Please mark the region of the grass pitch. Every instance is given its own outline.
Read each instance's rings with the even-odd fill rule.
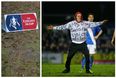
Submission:
[[[86,74],[84,70],[82,73],[79,72],[81,68],[81,65],[71,65],[71,69],[70,73],[63,73],[61,72],[65,69],[64,64],[43,64],[42,67],[42,76],[45,77],[60,77],[58,76],[63,77],[70,77],[68,76],[73,77],[80,77],[84,76],[84,77],[88,76],[93,77],[100,77],[98,76],[103,77],[114,77],[115,75],[115,65],[113,64],[98,64],[100,65],[96,64],[98,65],[93,65],[92,70],[94,73],[92,74]]]

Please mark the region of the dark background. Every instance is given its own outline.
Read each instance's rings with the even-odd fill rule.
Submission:
[[[43,22],[48,24],[59,23],[63,23],[67,21],[65,19],[67,15],[70,15],[71,17],[72,18],[68,20],[72,20],[73,18],[73,14],[77,11],[81,11],[83,14],[85,21],[87,18],[88,13],[92,12],[93,14],[94,12],[95,17],[95,21],[99,21],[104,19],[108,19],[110,22],[114,22],[115,18],[115,3],[113,2],[44,2],[43,1],[42,6]]]

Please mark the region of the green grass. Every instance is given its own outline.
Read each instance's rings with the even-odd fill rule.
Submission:
[[[64,64],[43,64],[42,67],[42,76],[45,77],[52,77],[50,76],[55,77],[60,77],[58,76],[65,77],[70,77],[68,76],[72,77],[89,76],[94,77],[92,76],[99,77],[97,76],[104,77],[108,77],[106,76],[110,77],[114,77],[115,75],[115,65],[113,64],[104,64],[94,65],[92,69],[92,71],[95,73],[91,74],[86,74],[84,70],[82,73],[79,73],[80,68],[81,70],[81,65],[71,65],[71,72],[69,73],[65,73],[65,74],[61,72],[64,70]]]

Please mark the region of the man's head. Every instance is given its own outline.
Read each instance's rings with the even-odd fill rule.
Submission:
[[[83,18],[83,17],[81,12],[77,11],[74,16],[74,17],[77,22],[81,22]]]
[[[94,18],[94,15],[91,13],[89,13],[88,17],[88,21],[93,22]]]

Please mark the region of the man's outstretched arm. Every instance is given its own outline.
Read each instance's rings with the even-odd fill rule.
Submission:
[[[100,22],[89,22],[90,27],[94,27],[99,26],[107,22],[109,20],[104,20]]]
[[[46,28],[49,30],[54,30],[52,29],[57,30],[62,30],[69,29],[70,28],[70,24],[68,22],[67,24],[56,26],[50,25]]]

